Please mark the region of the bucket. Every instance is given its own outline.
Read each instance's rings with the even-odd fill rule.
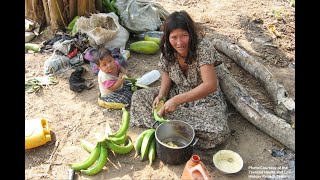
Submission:
[[[34,119],[30,120],[25,120],[25,149],[29,149],[37,147],[45,144],[49,141],[51,141],[50,129],[49,128],[48,121],[45,119]]]
[[[167,164],[177,165],[180,164],[185,163],[189,160],[192,155],[194,146],[198,140],[195,136],[195,132],[191,125],[183,121],[175,120],[171,120],[168,122],[164,122],[159,125],[156,129],[155,133],[156,143],[156,149],[157,157],[163,162]]]
[[[206,167],[201,160],[199,155],[192,155],[192,157],[188,161],[186,164],[181,177],[181,180],[185,180],[202,179],[207,180],[211,179],[208,171]]]

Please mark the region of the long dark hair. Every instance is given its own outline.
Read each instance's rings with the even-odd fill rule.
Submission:
[[[174,62],[175,60],[175,51],[169,41],[169,36],[172,31],[176,29],[181,29],[186,30],[189,34],[190,38],[189,43],[189,50],[186,58],[185,61],[186,64],[191,64],[192,60],[196,59],[197,55],[196,50],[198,43],[198,31],[202,31],[200,29],[195,23],[186,11],[182,10],[180,11],[176,11],[170,14],[166,19],[161,28],[163,32],[163,34],[161,40],[160,47],[162,54],[167,61],[170,62]]]

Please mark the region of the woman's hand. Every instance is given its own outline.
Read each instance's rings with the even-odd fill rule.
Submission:
[[[154,100],[152,104],[152,114],[154,110],[157,104],[158,104],[162,97],[159,95],[154,99]]]
[[[158,116],[162,117],[165,114],[169,114],[175,111],[178,105],[175,101],[174,98],[172,98],[167,101],[165,103],[162,109],[159,110],[158,115]]]

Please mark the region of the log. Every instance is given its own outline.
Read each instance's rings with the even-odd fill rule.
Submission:
[[[283,119],[271,113],[261,105],[248,93],[244,87],[233,78],[229,71],[225,66],[223,62],[220,65],[216,66],[218,76],[221,89],[224,94],[229,102],[239,111],[241,115],[255,126],[290,149],[295,151],[295,130]]]
[[[213,39],[212,41],[216,49],[222,52],[228,56],[240,66],[247,71],[262,83],[275,104],[275,114],[284,119],[290,124],[294,124],[295,118],[294,114],[295,112],[295,103],[293,99],[289,97],[288,93],[282,84],[279,83],[273,75],[264,65],[260,63],[247,53],[239,47],[237,45],[233,44],[217,39]]]

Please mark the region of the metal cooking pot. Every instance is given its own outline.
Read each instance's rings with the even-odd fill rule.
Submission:
[[[199,139],[194,140],[195,138],[195,132],[191,125],[183,121],[173,120],[168,121],[170,122],[164,122],[159,125],[155,131],[156,145],[156,152],[159,159],[163,162],[167,164],[171,164],[175,165],[185,163],[191,158],[193,151],[193,147]]]

